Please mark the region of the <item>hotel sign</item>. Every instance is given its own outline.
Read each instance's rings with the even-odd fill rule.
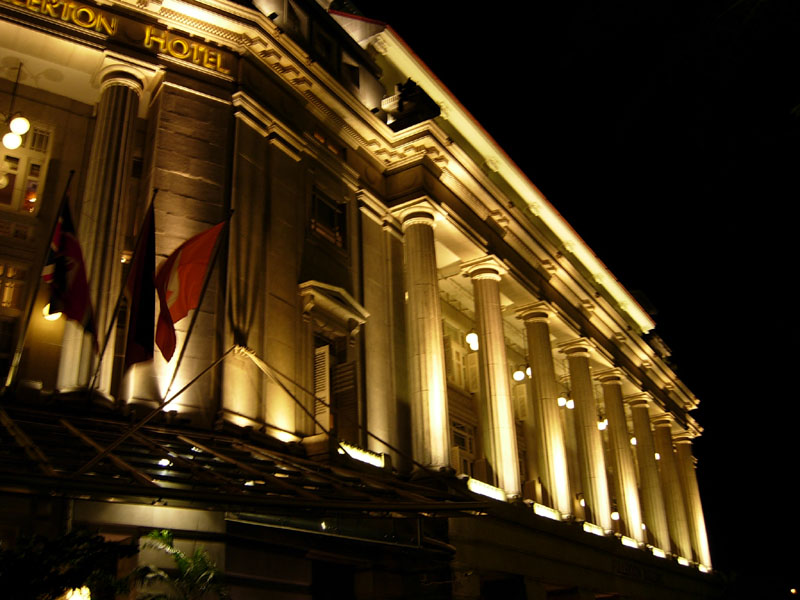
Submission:
[[[3,3],[15,6],[42,16],[49,20],[67,23],[102,34],[123,43],[151,51],[222,74],[229,74],[233,54],[222,50],[173,33],[162,27],[146,24],[124,17],[112,14],[93,6],[69,0],[0,0]]]

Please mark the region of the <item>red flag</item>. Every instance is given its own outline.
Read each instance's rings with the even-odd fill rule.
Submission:
[[[86,332],[92,335],[96,351],[97,347],[97,337],[85,267],[79,242],[74,227],[69,206],[68,192],[65,192],[65,197],[62,203],[62,209],[56,225],[48,254],[42,274],[43,279],[50,287],[50,314],[62,312],[67,318],[78,322]]]
[[[153,359],[153,342],[153,326],[155,318],[154,286],[155,245],[154,209],[152,201],[141,228],[125,287],[125,292],[128,302],[129,320],[124,363],[124,372],[133,364]]]
[[[171,254],[160,268],[156,277],[156,289],[159,295],[160,311],[156,332],[156,343],[167,361],[173,356],[176,344],[174,325],[188,314],[189,310],[197,308],[213,251],[218,237],[226,221],[216,225],[184,242],[176,251]]]

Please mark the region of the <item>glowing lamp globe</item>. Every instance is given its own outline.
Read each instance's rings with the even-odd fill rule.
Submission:
[[[28,119],[22,116],[16,116],[10,121],[9,125],[10,131],[20,136],[28,132],[30,128],[30,123]]]

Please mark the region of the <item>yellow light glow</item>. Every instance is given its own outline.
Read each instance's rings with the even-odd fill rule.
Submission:
[[[64,597],[67,600],[91,600],[91,596],[89,588],[86,586],[79,588],[75,588],[67,591]]]
[[[571,410],[574,409],[575,404],[573,399],[568,399],[566,402],[566,408]]]
[[[660,453],[656,452],[654,456],[655,456],[655,460],[658,461],[661,459]]]
[[[702,564],[698,564],[698,570],[701,572],[705,573],[709,573],[710,571],[710,569],[704,565]],[[796,593],[796,591],[791,592],[794,593]]]
[[[22,142],[21,136],[17,134],[12,132],[8,132],[3,136],[2,141],[3,144],[7,149],[12,150],[19,148]]]
[[[660,558],[666,558],[666,553],[661,549],[654,546],[650,546],[650,549],[653,555]]]
[[[603,537],[605,536],[605,532],[603,528],[595,524],[585,521],[583,524],[583,528],[586,532]]]
[[[678,564],[679,564],[683,566],[690,566],[690,564],[689,560],[684,557],[679,556],[677,559]]]
[[[796,595],[797,594],[797,590],[795,588],[791,588],[790,591],[790,592],[792,595]]]
[[[641,528],[642,530],[646,530],[646,528],[647,528],[645,523],[641,523]]]
[[[597,424],[599,430],[602,431],[606,429],[608,425],[608,421],[609,420],[605,419],[603,421],[599,421]]]
[[[466,335],[465,340],[472,351],[478,351],[479,347],[479,342],[477,332],[471,331]]]
[[[637,444],[637,440],[635,436],[630,438],[630,443],[632,446],[636,446]]]
[[[339,453],[342,454],[346,453],[350,457],[352,458],[379,468],[383,468],[385,463],[383,455],[348,444],[344,442],[340,442]]]
[[[525,378],[525,374],[521,369],[517,369],[512,375],[514,381],[520,382]]]
[[[43,308],[42,313],[44,318],[49,321],[53,321],[57,320],[62,316],[61,312],[50,313],[50,305],[49,303]]]
[[[560,396],[557,398],[557,402],[559,407],[563,407],[566,406],[567,402],[567,400],[564,396]]]
[[[532,371],[530,366],[529,366],[525,368],[525,373],[529,379],[530,378],[532,377]]]
[[[18,115],[11,120],[9,124],[10,131],[14,133],[21,136],[28,132],[30,128],[30,123],[28,119],[22,116]]]
[[[559,511],[544,505],[534,503],[533,505],[534,513],[540,516],[548,518],[553,520],[560,521],[561,519],[561,515]]]
[[[586,505],[585,499],[584,498],[580,498],[579,503],[581,507],[585,507]]]
[[[625,536],[621,536],[620,539],[621,543],[626,546],[631,548],[638,549],[639,547],[638,542],[632,538]]]
[[[476,479],[470,478],[467,481],[467,485],[468,489],[475,493],[483,495],[503,502],[507,501],[507,497],[505,491],[501,489]]]
[[[611,519],[615,521],[617,521],[620,519],[620,515],[618,511],[613,511],[611,514]]]

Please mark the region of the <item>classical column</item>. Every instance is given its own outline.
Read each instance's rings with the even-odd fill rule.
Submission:
[[[127,191],[139,98],[143,89],[142,82],[127,71],[111,69],[102,79],[100,96],[79,224],[79,237],[86,267],[99,344],[103,345],[121,287],[121,255],[126,234],[132,233],[127,229],[126,219],[129,215]],[[65,330],[58,377],[58,386],[62,391],[87,386],[97,365],[92,340],[77,326],[69,321]],[[112,332],[95,387],[104,394],[110,394],[115,344]]]
[[[493,468],[497,479],[497,485],[510,496],[520,496],[520,479],[514,415],[510,389],[509,372],[506,350],[499,287],[501,276],[507,271],[495,257],[486,257],[462,264],[462,272],[472,280],[475,300],[475,312],[479,341],[479,357],[483,379],[483,400],[488,409],[490,443],[492,447]]]
[[[691,540],[696,560],[707,567],[712,567],[703,511],[695,469],[695,462],[692,452],[692,436],[688,433],[682,433],[674,438],[678,470],[682,485],[687,513]]]
[[[671,429],[673,418],[669,413],[654,418],[655,445],[660,457],[660,477],[665,500],[666,510],[673,552],[685,558],[691,558],[692,554],[691,544],[686,513],[678,470],[677,462],[673,448]]]
[[[626,534],[641,543],[645,541],[636,475],[622,396],[622,372],[618,369],[612,369],[595,375],[602,385],[606,417],[608,421],[609,447],[618,485],[616,498],[618,510],[626,529]]]
[[[528,349],[528,360],[531,370],[532,410],[528,411],[532,427],[526,422],[525,427],[529,461],[538,459],[538,470],[541,475],[545,493],[544,503],[556,509],[565,517],[572,514],[572,507],[564,432],[558,406],[558,387],[556,382],[549,328],[549,318],[552,312],[547,302],[539,302],[519,308],[517,315],[525,324]]]
[[[655,448],[648,405],[651,397],[647,392],[625,397],[631,409],[635,437],[637,441],[636,452],[638,461],[640,486],[644,517],[644,522],[655,546],[667,552],[671,552],[666,512],[655,455]]]
[[[434,239],[434,209],[425,201],[405,210],[401,216],[404,239],[404,257],[407,295],[407,318],[410,388],[415,459],[422,464],[438,467],[447,467],[450,462],[450,452],[446,378],[444,356],[442,322]]]
[[[598,419],[597,403],[594,394],[589,363],[589,351],[591,347],[586,339],[577,339],[561,346],[561,351],[567,356],[573,397],[575,405],[576,434],[582,485],[586,506],[587,520],[600,526],[607,532],[613,531],[613,527],[602,441],[597,425]]]

